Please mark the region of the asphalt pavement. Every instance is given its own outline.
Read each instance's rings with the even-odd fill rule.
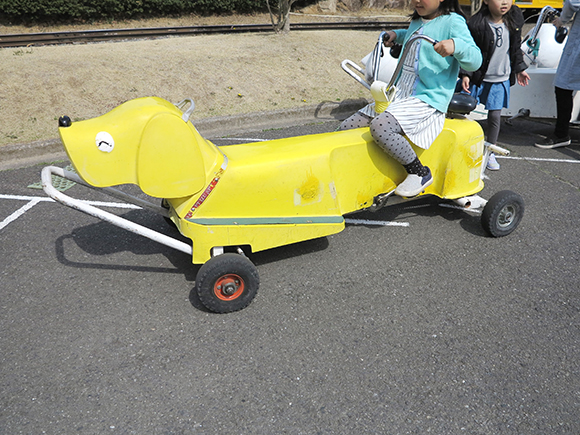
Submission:
[[[197,266],[184,254],[48,200],[42,190],[35,189],[42,165],[28,166],[29,160],[0,173],[0,328],[0,434],[120,433],[125,434],[575,434],[580,433],[580,224],[580,131],[574,126],[572,146],[551,150],[535,149],[533,142],[553,129],[550,122],[520,119],[502,127],[499,144],[511,150],[509,158],[498,158],[502,170],[486,174],[484,199],[505,188],[519,193],[525,200],[525,216],[515,232],[504,238],[489,238],[481,228],[479,215],[466,212],[434,197],[405,201],[396,199],[376,213],[358,213],[340,234],[250,255],[260,274],[260,290],[249,308],[222,316],[205,311],[193,289]],[[328,131],[339,125],[331,115],[276,129],[243,129],[226,137],[211,137],[219,145]],[[171,236],[180,237],[160,216],[141,210],[117,208],[110,205],[106,208]],[[75,185],[66,192],[81,199],[112,201],[100,193]]]

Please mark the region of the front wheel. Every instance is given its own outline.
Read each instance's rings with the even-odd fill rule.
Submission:
[[[522,219],[524,211],[524,202],[520,194],[507,190],[496,193],[487,203],[484,208],[481,219],[482,225],[485,231],[494,237],[502,237],[508,235],[516,229]]]
[[[256,295],[259,285],[259,277],[257,269],[252,262],[242,255],[231,253],[225,253],[212,258],[201,267],[196,277],[196,287],[199,298],[205,307],[216,313],[226,313],[240,310],[249,305]]]

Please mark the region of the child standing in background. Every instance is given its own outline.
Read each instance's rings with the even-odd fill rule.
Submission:
[[[574,90],[580,90],[580,0],[566,0],[563,6],[561,15],[552,22],[558,28],[566,24],[571,23],[571,28],[559,63],[554,82],[556,98],[556,103],[557,117],[554,132],[543,140],[536,142],[535,146],[545,149],[548,149],[570,145],[571,141],[569,134],[569,124],[571,119],[573,107],[573,94]]]
[[[461,70],[460,74],[462,90],[476,97],[480,103],[484,104],[488,111],[487,120],[487,141],[495,146],[499,134],[502,108],[509,108],[510,88],[517,81],[519,85],[526,86],[530,78],[525,70],[527,66],[524,61],[521,49],[521,30],[524,23],[524,18],[520,9],[512,4],[512,0],[484,0],[480,11],[469,19],[468,26],[472,35],[483,56],[483,62],[480,68],[474,72]],[[499,170],[500,166],[492,152],[487,163],[487,168],[491,170]]]

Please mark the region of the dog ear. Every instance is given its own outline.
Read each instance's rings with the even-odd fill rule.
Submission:
[[[174,198],[192,195],[201,190],[204,186],[206,177],[203,159],[198,143],[199,134],[186,122],[175,113],[163,112],[152,117],[146,125],[143,131],[137,157],[137,183],[143,191],[150,196],[164,198]]]

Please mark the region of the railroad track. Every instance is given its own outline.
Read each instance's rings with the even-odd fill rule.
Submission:
[[[97,42],[120,40],[157,38],[173,36],[185,36],[211,34],[229,34],[236,33],[273,32],[272,24],[242,24],[236,25],[190,26],[128,29],[107,29],[80,31],[69,31],[23,34],[0,34],[0,48],[62,44]],[[356,22],[309,23],[291,23],[289,28],[293,31],[306,30],[338,30],[342,29],[353,30],[383,30],[401,27],[402,22],[368,21],[358,21]]]

